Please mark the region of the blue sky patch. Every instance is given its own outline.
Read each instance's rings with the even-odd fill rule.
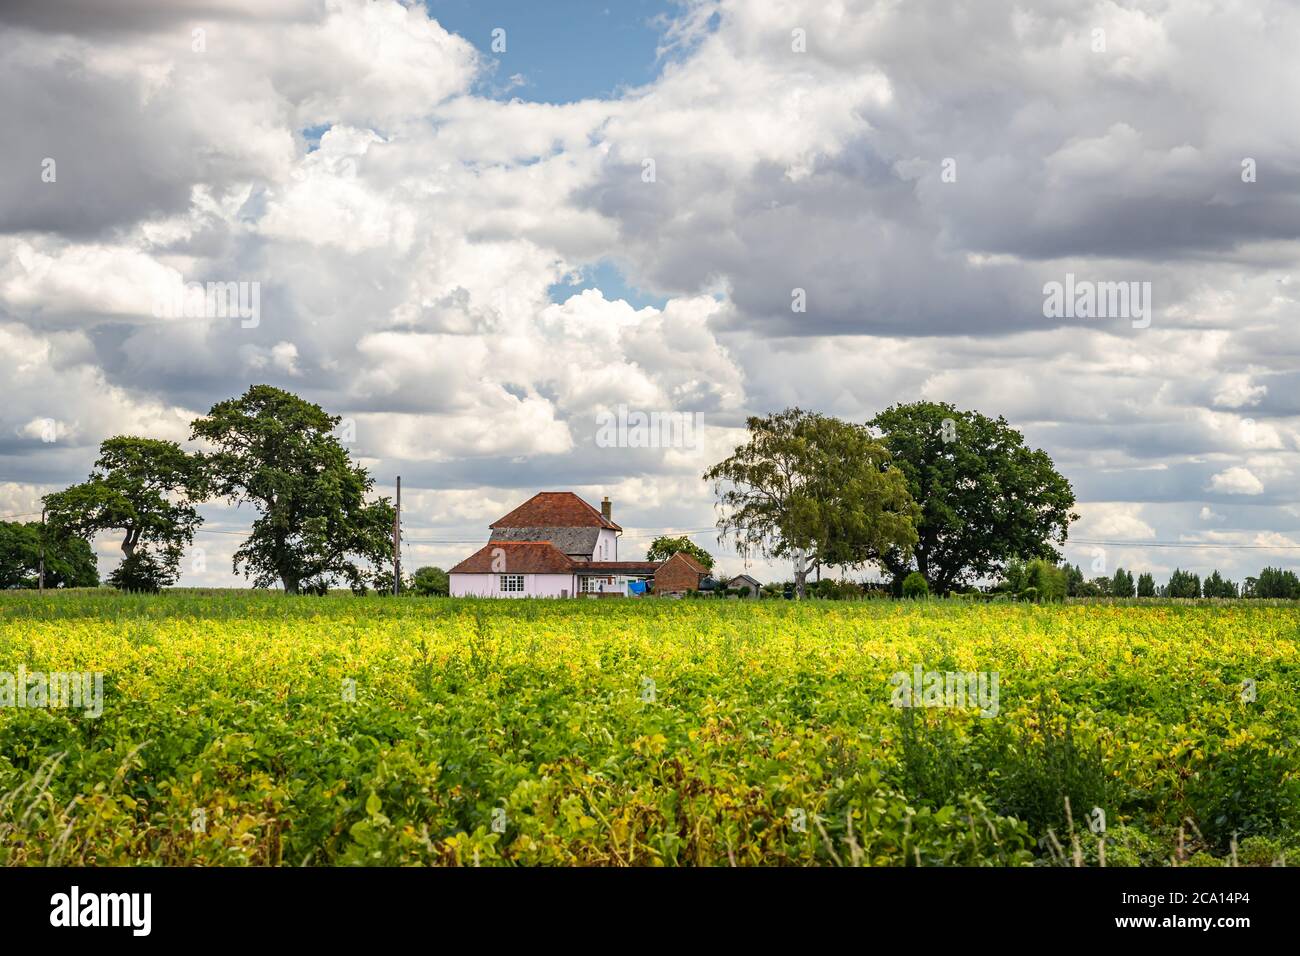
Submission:
[[[478,0],[425,0],[426,9],[443,27],[471,42],[496,68],[476,92],[501,99],[517,98],[535,102],[566,103],[585,99],[614,97],[621,88],[644,85],[657,77],[663,64],[655,56],[665,24],[681,8],[667,0],[514,0],[488,3]],[[493,52],[493,30],[504,29],[505,52]]]
[[[606,300],[625,300],[636,309],[652,306],[662,310],[668,301],[665,297],[646,292],[630,284],[621,270],[611,260],[602,260],[582,269],[581,279],[575,284],[558,283],[550,286],[548,292],[552,302],[561,303],[587,289],[599,289]]]

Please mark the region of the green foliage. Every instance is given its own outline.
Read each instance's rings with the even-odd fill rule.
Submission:
[[[995,587],[995,591],[1008,593],[1013,596],[1017,595],[1029,586],[1027,562],[1013,556],[1008,562],[1001,580]]]
[[[1084,743],[1078,740],[1076,727],[1046,696],[1037,702],[1035,720],[1022,726],[1016,739],[1004,734],[993,748],[998,762],[1003,767],[997,783],[997,803],[1002,811],[1026,821],[1031,832],[1044,833],[1050,829],[1062,833],[1069,825],[1065,802],[1068,797],[1071,817],[1079,821],[1094,807],[1106,808],[1114,806],[1112,787],[1099,741]]]
[[[177,443],[155,439],[121,436],[104,440],[88,481],[44,497],[52,539],[78,537],[89,540],[99,533],[113,530],[123,532],[121,547],[126,561],[137,555],[141,557],[119,576],[119,580],[137,581],[142,569],[156,569],[162,579],[175,579],[184,548],[190,544],[201,521],[195,505],[207,495],[207,481],[202,459],[185,452]]]
[[[1217,569],[1205,579],[1202,590],[1203,596],[1209,598],[1234,599],[1238,597],[1238,588],[1234,581],[1223,579]]]
[[[1064,600],[1068,591],[1068,578],[1066,572],[1050,561],[1042,559],[1035,559],[1028,564],[1026,571],[1028,586],[1036,591],[1037,600],[1047,602],[1059,602]]]
[[[1004,573],[1004,577],[995,590],[1012,596],[1019,600],[1034,602],[1061,602],[1068,595],[1070,578],[1068,570],[1043,559],[1035,559],[1027,562],[1013,557],[1008,563]]]
[[[1055,546],[1064,543],[1075,499],[1069,482],[1056,471],[1045,451],[1026,448],[1022,435],[1001,418],[991,419],[976,412],[962,411],[947,403],[921,402],[892,406],[867,423],[879,431],[896,467],[906,476],[908,488],[921,510],[916,527],[918,540],[910,555],[898,549],[882,548],[873,556],[899,580],[914,566],[926,576],[936,593],[946,594],[973,579],[997,577],[1014,557],[1060,559]]]
[[[1112,596],[1120,598],[1130,598],[1135,596],[1135,583],[1132,574],[1122,568],[1117,568],[1111,583],[1110,591]]]
[[[1166,588],[1166,596],[1172,598],[1199,598],[1201,594],[1199,576],[1191,572],[1186,572],[1176,568],[1171,577]]]
[[[1064,569],[1067,577],[1067,593],[1068,597],[1090,596],[1085,593],[1085,589],[1087,584],[1080,568],[1076,565],[1071,566],[1067,565]]]
[[[950,803],[972,788],[966,776],[968,756],[961,736],[941,712],[932,714],[922,708],[904,707],[897,710],[901,771],[905,791],[921,804],[937,807]]]
[[[1251,596],[1259,598],[1266,598],[1295,599],[1300,598],[1300,580],[1293,571],[1270,567],[1266,567],[1255,580]]]
[[[177,575],[176,568],[145,551],[137,551],[126,558],[108,575],[107,582],[110,586],[126,592],[151,594],[159,592],[161,588],[169,586],[175,582]]]
[[[411,591],[422,596],[430,597],[435,596],[447,596],[449,592],[449,574],[441,568],[430,566],[418,568],[411,579],[410,586]]]
[[[929,585],[924,575],[917,571],[913,571],[904,578],[902,585],[902,596],[906,599],[915,599],[927,597],[930,592]]]
[[[1150,573],[1144,572],[1139,575],[1137,586],[1137,597],[1148,597],[1156,597],[1156,590],[1153,576]]]
[[[252,386],[242,397],[215,404],[207,416],[192,423],[192,438],[210,441],[217,449],[207,458],[214,491],[235,504],[250,503],[260,512],[247,539],[234,554],[234,570],[252,576],[256,587],[266,587],[279,580],[290,595],[304,589],[318,590],[341,578],[355,591],[365,589],[367,578],[363,563],[378,568],[391,560],[394,510],[388,498],[366,502],[374,483],[366,469],[353,463],[333,431],[341,419],[294,395],[268,385]]]
[[[34,586],[39,546],[39,524],[0,522],[0,588],[4,589]]]
[[[864,594],[862,586],[852,581],[827,578],[807,586],[808,594],[816,598],[830,600],[857,600],[863,598]]]
[[[1086,821],[1094,805],[1106,813],[1108,866],[1225,861],[1237,832],[1239,861],[1262,866],[1294,853],[1300,807],[1293,741],[1300,737],[1300,701],[1289,691],[1300,663],[1300,606],[1292,604],[1025,605],[952,602],[528,601],[330,596],[311,600],[257,592],[175,591],[152,597],[103,590],[0,594],[0,660],[25,661],[29,671],[105,671],[104,713],[94,720],[70,710],[0,707],[0,865],[708,865],[1016,865],[1057,861],[1053,838],[1070,850],[1067,796],[1085,864],[1097,861]],[[988,720],[971,709],[918,708],[909,716],[891,706],[890,675],[915,663],[940,671],[986,670],[1001,674],[999,714]],[[1239,684],[1246,674],[1258,682],[1258,699],[1242,701]],[[206,832],[190,829],[195,808],[206,810]],[[492,809],[506,810],[504,833],[492,831]],[[791,826],[796,809],[806,816],[806,829]]]
[[[94,553],[88,541],[73,534],[63,533],[47,526],[45,530],[45,586],[49,588],[96,587],[100,582]],[[40,550],[42,527],[40,522],[0,522],[0,589],[21,588],[37,588],[39,584]]]
[[[349,583],[349,589],[354,596],[364,596],[372,591],[382,597],[393,594],[394,574],[390,567],[379,566],[372,569],[369,579],[362,578]],[[403,575],[401,582],[401,588],[403,592],[411,590],[411,579],[410,575]]]
[[[1251,732],[1233,740],[1208,742],[1203,768],[1192,774],[1186,785],[1186,799],[1201,833],[1220,851],[1227,849],[1232,838],[1300,832],[1300,778],[1297,774],[1294,743],[1283,738],[1273,728],[1257,727]]]
[[[725,516],[717,522],[721,536],[734,538],[739,554],[795,559],[795,588],[803,597],[807,567],[814,564],[835,567],[858,567],[881,549],[906,555],[917,538],[913,523],[918,513],[902,474],[891,466],[889,452],[863,427],[793,408],[762,418],[748,418],[749,440],[703,474],[712,483]]]
[[[646,560],[651,561],[665,561],[673,555],[679,552],[685,552],[699,563],[707,570],[712,570],[714,566],[714,558],[708,551],[691,541],[688,536],[673,537],[661,536],[654,539],[647,551]]]

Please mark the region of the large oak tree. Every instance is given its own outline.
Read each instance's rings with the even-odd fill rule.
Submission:
[[[1070,511],[1076,501],[1070,483],[1058,473],[1046,452],[1025,447],[1023,436],[1000,417],[995,420],[974,411],[962,411],[947,403],[920,402],[896,405],[879,414],[867,424],[880,433],[921,512],[917,527],[918,540],[910,555],[900,548],[879,549],[873,557],[900,582],[914,568],[924,575],[935,592],[943,594],[972,579],[998,577],[1013,558],[1060,560],[1056,546],[1064,543],[1070,522],[1078,517]]]
[[[190,544],[201,519],[193,503],[205,495],[205,480],[201,461],[172,441],[120,435],[103,441],[89,480],[44,497],[52,536],[70,535],[89,539],[100,532],[121,531],[124,559],[114,580],[131,589],[154,590],[175,580],[184,548]]]
[[[287,594],[322,589],[342,577],[354,590],[364,588],[367,575],[363,562],[373,569],[392,558],[391,533],[396,512],[387,498],[366,501],[374,483],[366,469],[354,463],[333,432],[341,419],[296,395],[267,385],[255,385],[241,397],[214,404],[208,415],[193,422],[192,437],[210,442],[215,450],[206,457],[215,493],[238,505],[248,503],[260,512],[247,539],[234,555],[234,570],[252,576],[255,585],[264,588],[279,580]]]

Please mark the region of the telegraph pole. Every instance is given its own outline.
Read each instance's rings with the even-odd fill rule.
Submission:
[[[41,515],[41,524],[39,541],[38,578],[38,587],[39,593],[43,595],[44,589],[45,567],[45,548],[46,510],[43,504]]]
[[[400,591],[401,570],[400,547],[401,480],[399,475],[396,480],[396,505],[393,529],[393,596],[399,595]]]

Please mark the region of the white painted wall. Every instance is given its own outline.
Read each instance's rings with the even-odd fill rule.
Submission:
[[[597,561],[618,561],[618,533],[610,529],[600,528],[594,554],[590,560]]]
[[[504,592],[500,590],[500,573],[450,573],[449,592],[452,597],[550,597],[573,596],[576,585],[575,576],[571,574],[524,574],[524,591]]]

